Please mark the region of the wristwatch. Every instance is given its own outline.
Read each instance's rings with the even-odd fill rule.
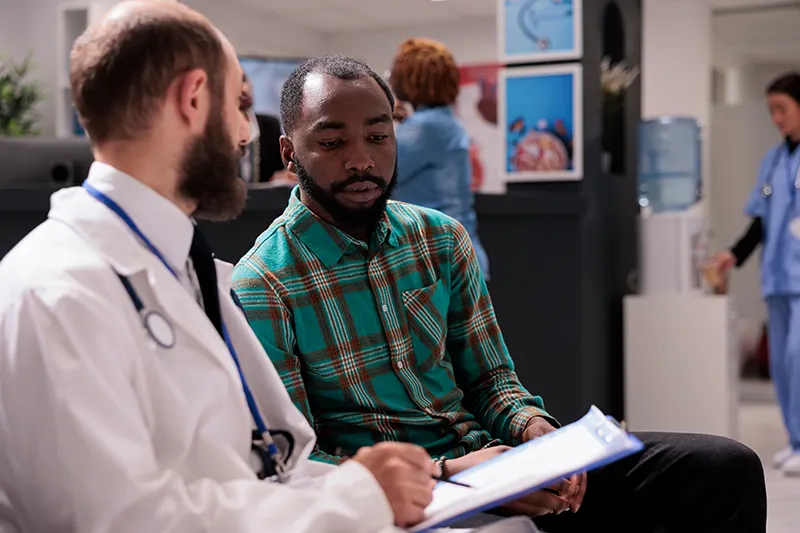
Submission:
[[[435,462],[437,466],[440,473],[439,478],[443,480],[447,480],[450,479],[445,465],[447,458],[443,456],[438,458]]]

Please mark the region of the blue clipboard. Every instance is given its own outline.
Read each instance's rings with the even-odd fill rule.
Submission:
[[[481,464],[455,475],[450,478],[470,485],[474,488],[466,488],[440,482],[434,492],[434,500],[426,513],[426,520],[407,531],[413,533],[423,533],[433,529],[444,527],[479,513],[496,508],[530,493],[553,485],[562,479],[578,473],[591,471],[614,462],[643,450],[644,446],[640,440],[626,432],[613,418],[605,416],[599,408],[592,406],[588,413],[579,420],[553,432],[521,445]],[[516,486],[512,489],[491,484],[492,475],[524,460],[526,465],[539,460],[550,465],[550,475],[528,484],[522,479],[510,480]],[[568,455],[564,450],[579,443],[581,448]],[[525,475],[524,468],[514,471]]]

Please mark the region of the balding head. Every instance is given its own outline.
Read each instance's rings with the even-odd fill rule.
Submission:
[[[95,144],[119,140],[134,140],[150,129],[172,85],[180,76],[197,69],[205,71],[212,100],[222,106],[225,87],[225,77],[232,48],[213,25],[203,16],[182,4],[165,0],[134,0],[115,5],[101,22],[93,26],[76,41],[71,54],[70,80],[77,110],[88,134]]]

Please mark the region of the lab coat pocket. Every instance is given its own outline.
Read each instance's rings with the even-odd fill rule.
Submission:
[[[447,334],[447,317],[449,305],[449,293],[443,282],[439,280],[434,284],[423,288],[404,291],[402,295],[409,333],[411,338],[417,367],[421,372],[427,372],[439,365],[444,357],[446,351],[445,342]]]

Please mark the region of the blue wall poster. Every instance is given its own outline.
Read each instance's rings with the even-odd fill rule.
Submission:
[[[582,0],[498,0],[498,13],[497,17],[498,53],[501,63],[529,63],[542,61],[580,59],[582,55]]]
[[[502,174],[504,182],[581,180],[583,172],[583,149],[582,127],[583,121],[582,68],[578,63],[526,68],[520,67],[503,69],[500,74],[498,112],[502,146]]]

